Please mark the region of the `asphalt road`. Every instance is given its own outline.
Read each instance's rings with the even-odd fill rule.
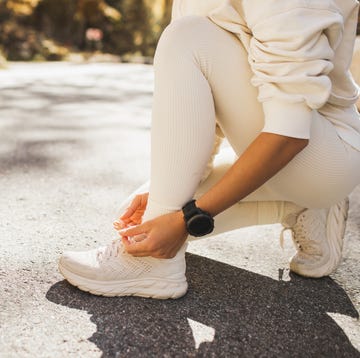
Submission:
[[[65,282],[57,270],[57,258],[66,249],[85,249],[107,243],[116,236],[112,228],[121,201],[149,177],[149,135],[153,78],[151,66],[124,64],[83,64],[53,63],[49,64],[17,64],[0,73],[0,357],[299,357],[360,357],[360,187],[351,196],[351,210],[347,228],[343,262],[335,274],[325,279],[305,279],[288,272],[288,259],[294,251],[289,237],[283,251],[278,245],[280,225],[246,228],[209,239],[191,243],[187,252],[189,291],[186,296],[176,301],[162,301],[132,297],[120,298],[102,298],[83,293]]]

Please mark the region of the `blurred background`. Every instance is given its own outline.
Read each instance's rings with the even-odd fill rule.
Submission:
[[[0,357],[47,357],[51,358],[169,356],[227,355],[256,347],[255,355],[268,356],[280,352],[293,356],[303,356],[305,346],[309,357],[332,356],[326,353],[332,351],[342,357],[357,357],[360,350],[359,314],[360,310],[360,185],[352,195],[343,264],[332,278],[317,282],[289,277],[288,258],[294,253],[290,239],[283,250],[276,244],[281,227],[277,225],[249,228],[222,235],[213,241],[199,240],[189,246],[189,252],[202,258],[190,260],[191,292],[174,312],[174,303],[146,302],[142,300],[101,299],[88,296],[67,286],[58,272],[57,263],[60,254],[66,250],[79,250],[105,245],[118,236],[111,224],[118,216],[121,203],[132,191],[148,180],[150,169],[150,133],[154,74],[151,62],[159,36],[170,20],[172,0],[0,0],[0,69],[0,115]],[[199,331],[206,329],[216,332],[214,343],[204,339],[199,352],[193,338],[191,320]],[[360,85],[360,36],[358,35],[351,70]],[[268,311],[263,302],[268,302],[268,292],[278,292],[279,302]],[[244,294],[236,302],[232,298],[242,287]],[[299,320],[305,317],[307,326],[299,326]],[[251,302],[250,308],[239,310],[247,302]],[[266,313],[255,320],[254,312]],[[204,276],[204,269],[217,274]],[[235,287],[230,280],[240,277]],[[310,296],[316,306],[308,305]],[[257,321],[265,328],[259,331]],[[210,302],[213,312],[205,307]],[[267,329],[276,326],[281,330]],[[204,308],[199,314],[199,304]]]
[[[172,0],[0,0],[0,56],[2,62],[9,61],[56,61],[70,59],[75,54],[86,57],[94,53],[105,53],[120,56],[122,60],[129,60],[135,56],[152,58],[160,33],[170,20]],[[358,35],[360,32],[360,22],[358,28]]]
[[[136,56],[149,57],[153,56],[156,44],[162,30],[170,20],[172,0],[0,0],[0,56],[4,65],[5,61],[56,61],[69,59],[74,54],[86,56],[92,53],[106,53],[121,56],[123,60]]]

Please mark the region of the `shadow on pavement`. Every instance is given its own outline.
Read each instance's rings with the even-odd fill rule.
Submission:
[[[323,357],[360,357],[359,353],[352,345],[343,331],[327,313],[338,313],[356,318],[360,317],[344,290],[330,278],[316,279],[305,279],[292,274],[289,282],[279,281],[203,257],[187,254],[187,275],[189,283],[189,290],[186,296],[180,299],[164,301],[133,297],[113,298],[98,297],[82,292],[63,281],[57,283],[50,288],[46,296],[48,300],[61,305],[86,311],[92,315],[91,320],[97,325],[97,330],[89,340],[97,345],[103,353],[103,357],[203,356],[286,357],[302,356]],[[212,339],[204,339],[196,350],[196,336],[207,330],[215,333]]]
[[[57,139],[49,140],[41,139],[43,140],[19,140],[14,143],[10,143],[8,146],[8,150],[3,153],[0,153],[0,172],[20,171],[22,172],[34,169],[39,169],[43,170],[52,167],[56,167],[57,163],[60,159],[57,152],[59,147],[73,147],[77,142],[76,140],[66,139],[61,140]],[[7,145],[4,142],[4,147]]]

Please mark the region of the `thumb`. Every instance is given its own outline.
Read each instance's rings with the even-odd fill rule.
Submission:
[[[145,223],[135,226],[134,226],[120,230],[117,232],[123,237],[130,237],[138,235],[147,233],[147,224]]]

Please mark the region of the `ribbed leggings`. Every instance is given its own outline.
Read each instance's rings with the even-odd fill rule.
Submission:
[[[206,181],[199,184],[213,151],[216,124],[217,122],[238,157],[259,134],[265,124],[261,105],[257,100],[257,90],[249,83],[252,76],[245,49],[237,37],[214,24],[205,17],[189,16],[175,21],[167,27],[159,41],[154,61],[155,77],[151,138],[151,172],[148,204],[144,220],[179,209],[190,199],[203,193],[217,181],[234,162],[236,156],[223,152],[216,157],[214,169]],[[288,213],[306,208],[319,208],[328,207],[344,198],[360,181],[360,153],[340,139],[334,127],[327,119],[316,112],[312,124],[309,145],[301,152],[283,169],[256,191],[215,218],[215,234],[246,226],[279,222]]]

